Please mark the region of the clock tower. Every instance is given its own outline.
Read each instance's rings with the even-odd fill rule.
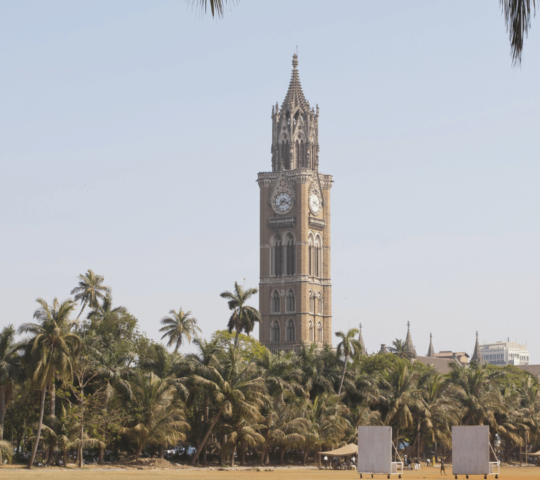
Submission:
[[[277,103],[272,108],[272,171],[257,174],[260,191],[260,263],[259,308],[261,315],[259,340],[272,351],[287,350],[298,350],[302,343],[331,344],[332,326],[331,299],[330,238],[330,190],[333,182],[332,176],[319,173],[319,154],[318,131],[319,107],[312,108],[303,93],[299,78],[297,54],[293,58],[293,70],[287,94],[281,106]]]

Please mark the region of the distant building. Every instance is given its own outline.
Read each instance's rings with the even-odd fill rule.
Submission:
[[[443,351],[436,354],[433,344],[432,335],[430,332],[430,342],[427,355],[425,356],[417,356],[416,360],[427,365],[431,365],[438,374],[446,374],[452,372],[452,364],[456,364],[460,366],[468,363],[469,356],[464,352],[459,352],[455,353],[450,351]]]
[[[465,352],[440,351],[434,355],[436,358],[440,358],[444,359],[453,360],[455,359],[459,361],[460,364],[465,365],[469,363],[469,358],[470,356]]]
[[[481,344],[480,349],[483,361],[490,364],[499,366],[512,365],[516,366],[529,364],[529,351],[526,345],[521,345],[515,342],[503,342],[498,342],[487,344]]]

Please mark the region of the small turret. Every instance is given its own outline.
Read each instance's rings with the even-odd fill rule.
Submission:
[[[363,338],[362,333],[362,325],[360,322],[359,327],[359,333],[358,340],[362,348],[361,355],[367,355],[367,354]]]
[[[432,339],[432,333],[430,333],[430,342],[428,351],[427,356],[428,357],[434,357],[436,356],[435,353],[433,346]]]
[[[482,357],[479,343],[478,338],[478,331],[476,331],[476,338],[473,356],[472,357],[470,363],[483,364],[484,362]]]
[[[416,358],[417,355],[415,349],[410,331],[410,322],[407,322],[407,334],[405,342],[406,350],[410,353],[412,358]]]

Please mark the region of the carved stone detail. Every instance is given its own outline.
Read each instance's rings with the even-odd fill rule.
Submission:
[[[270,228],[275,229],[287,228],[291,228],[295,227],[296,223],[296,217],[292,216],[288,217],[286,217],[274,218],[268,219],[269,224]]]
[[[326,224],[325,220],[316,218],[314,217],[309,217],[309,226],[314,228],[317,229],[322,230],[325,228]]]

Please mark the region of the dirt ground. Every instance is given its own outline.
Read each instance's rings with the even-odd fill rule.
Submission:
[[[154,470],[150,469],[140,470],[132,469],[120,470],[116,467],[104,468],[36,468],[30,471],[18,466],[5,466],[0,468],[0,478],[13,479],[25,479],[96,480],[100,479],[113,480],[143,479],[170,480],[231,480],[235,479],[246,480],[359,480],[358,474],[354,471],[319,470],[313,467],[309,468],[272,468],[268,471],[257,471],[258,468],[230,470],[180,468],[171,470],[159,469]],[[540,480],[540,467],[502,467],[500,476],[501,480]],[[407,480],[441,479],[438,468],[423,467],[421,471],[405,471],[402,479]],[[448,474],[446,478],[453,480],[451,473],[451,466],[447,466]],[[482,476],[470,476],[470,480],[482,480]],[[375,480],[384,480],[386,475],[375,476]],[[488,476],[488,480],[494,480],[494,476]],[[398,476],[392,476],[391,479],[397,480]],[[464,476],[457,477],[464,480]]]

